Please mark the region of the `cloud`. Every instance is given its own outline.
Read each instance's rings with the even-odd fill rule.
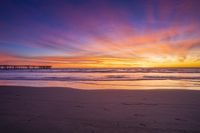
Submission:
[[[14,49],[17,55],[10,57],[1,56],[1,63],[23,63],[23,61],[27,63],[45,63],[57,66],[72,65],[91,67],[100,66],[98,67],[115,66],[150,66],[162,63],[167,61],[174,60],[174,62],[188,62],[188,57],[194,49],[199,46],[199,41],[200,33],[198,29],[200,28],[199,19],[199,15],[197,12],[199,1],[186,1],[177,2],[171,1],[142,1],[137,4],[131,2],[125,3],[123,1],[119,1],[116,3],[106,1],[74,2],[56,1],[44,2],[18,3],[6,2],[5,7],[1,9],[7,12],[2,13],[2,16],[7,16],[7,19],[3,18],[3,21],[0,21],[0,42],[7,42],[8,47]],[[31,55],[31,53],[26,53],[23,51],[18,49],[23,46],[29,49],[38,49],[38,55]],[[61,54],[55,56],[54,53],[48,51],[56,51]],[[0,44],[0,48],[4,50],[3,45]],[[18,48],[14,47],[14,43],[18,45]],[[7,51],[9,56],[10,55],[14,54]],[[46,53],[49,55],[43,55],[39,53]],[[25,53],[21,58],[20,53]],[[1,26],[1,22],[3,22],[3,27]]]

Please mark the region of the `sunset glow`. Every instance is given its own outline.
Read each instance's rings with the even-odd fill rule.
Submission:
[[[42,64],[51,65],[54,67],[79,68],[92,68],[147,67],[200,67],[200,15],[199,11],[200,3],[198,0],[184,0],[176,1],[171,0],[167,1],[157,0],[150,1],[106,0],[89,0],[80,0],[58,1],[54,0],[44,1],[37,0],[20,2],[9,0],[4,0],[0,2],[0,64]]]

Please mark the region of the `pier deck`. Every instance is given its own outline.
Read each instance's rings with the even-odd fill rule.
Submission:
[[[37,65],[39,66],[35,65],[0,65],[0,70],[19,70],[24,69],[22,70],[27,69],[50,69],[53,67],[49,66],[47,66]]]

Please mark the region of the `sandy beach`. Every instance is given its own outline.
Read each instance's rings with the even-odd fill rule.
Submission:
[[[186,90],[82,90],[66,88],[44,88],[0,86],[0,132],[3,133],[113,133],[189,133],[200,133],[200,91]]]

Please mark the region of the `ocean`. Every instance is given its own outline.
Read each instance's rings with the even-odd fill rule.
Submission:
[[[108,69],[104,68],[100,69],[80,69],[76,68],[72,69],[60,69],[52,68],[54,69],[20,70],[0,70],[0,85],[7,86],[22,86],[45,87],[67,87],[81,89],[90,89],[88,90],[95,89],[185,89],[200,90],[200,68],[122,68]]]

